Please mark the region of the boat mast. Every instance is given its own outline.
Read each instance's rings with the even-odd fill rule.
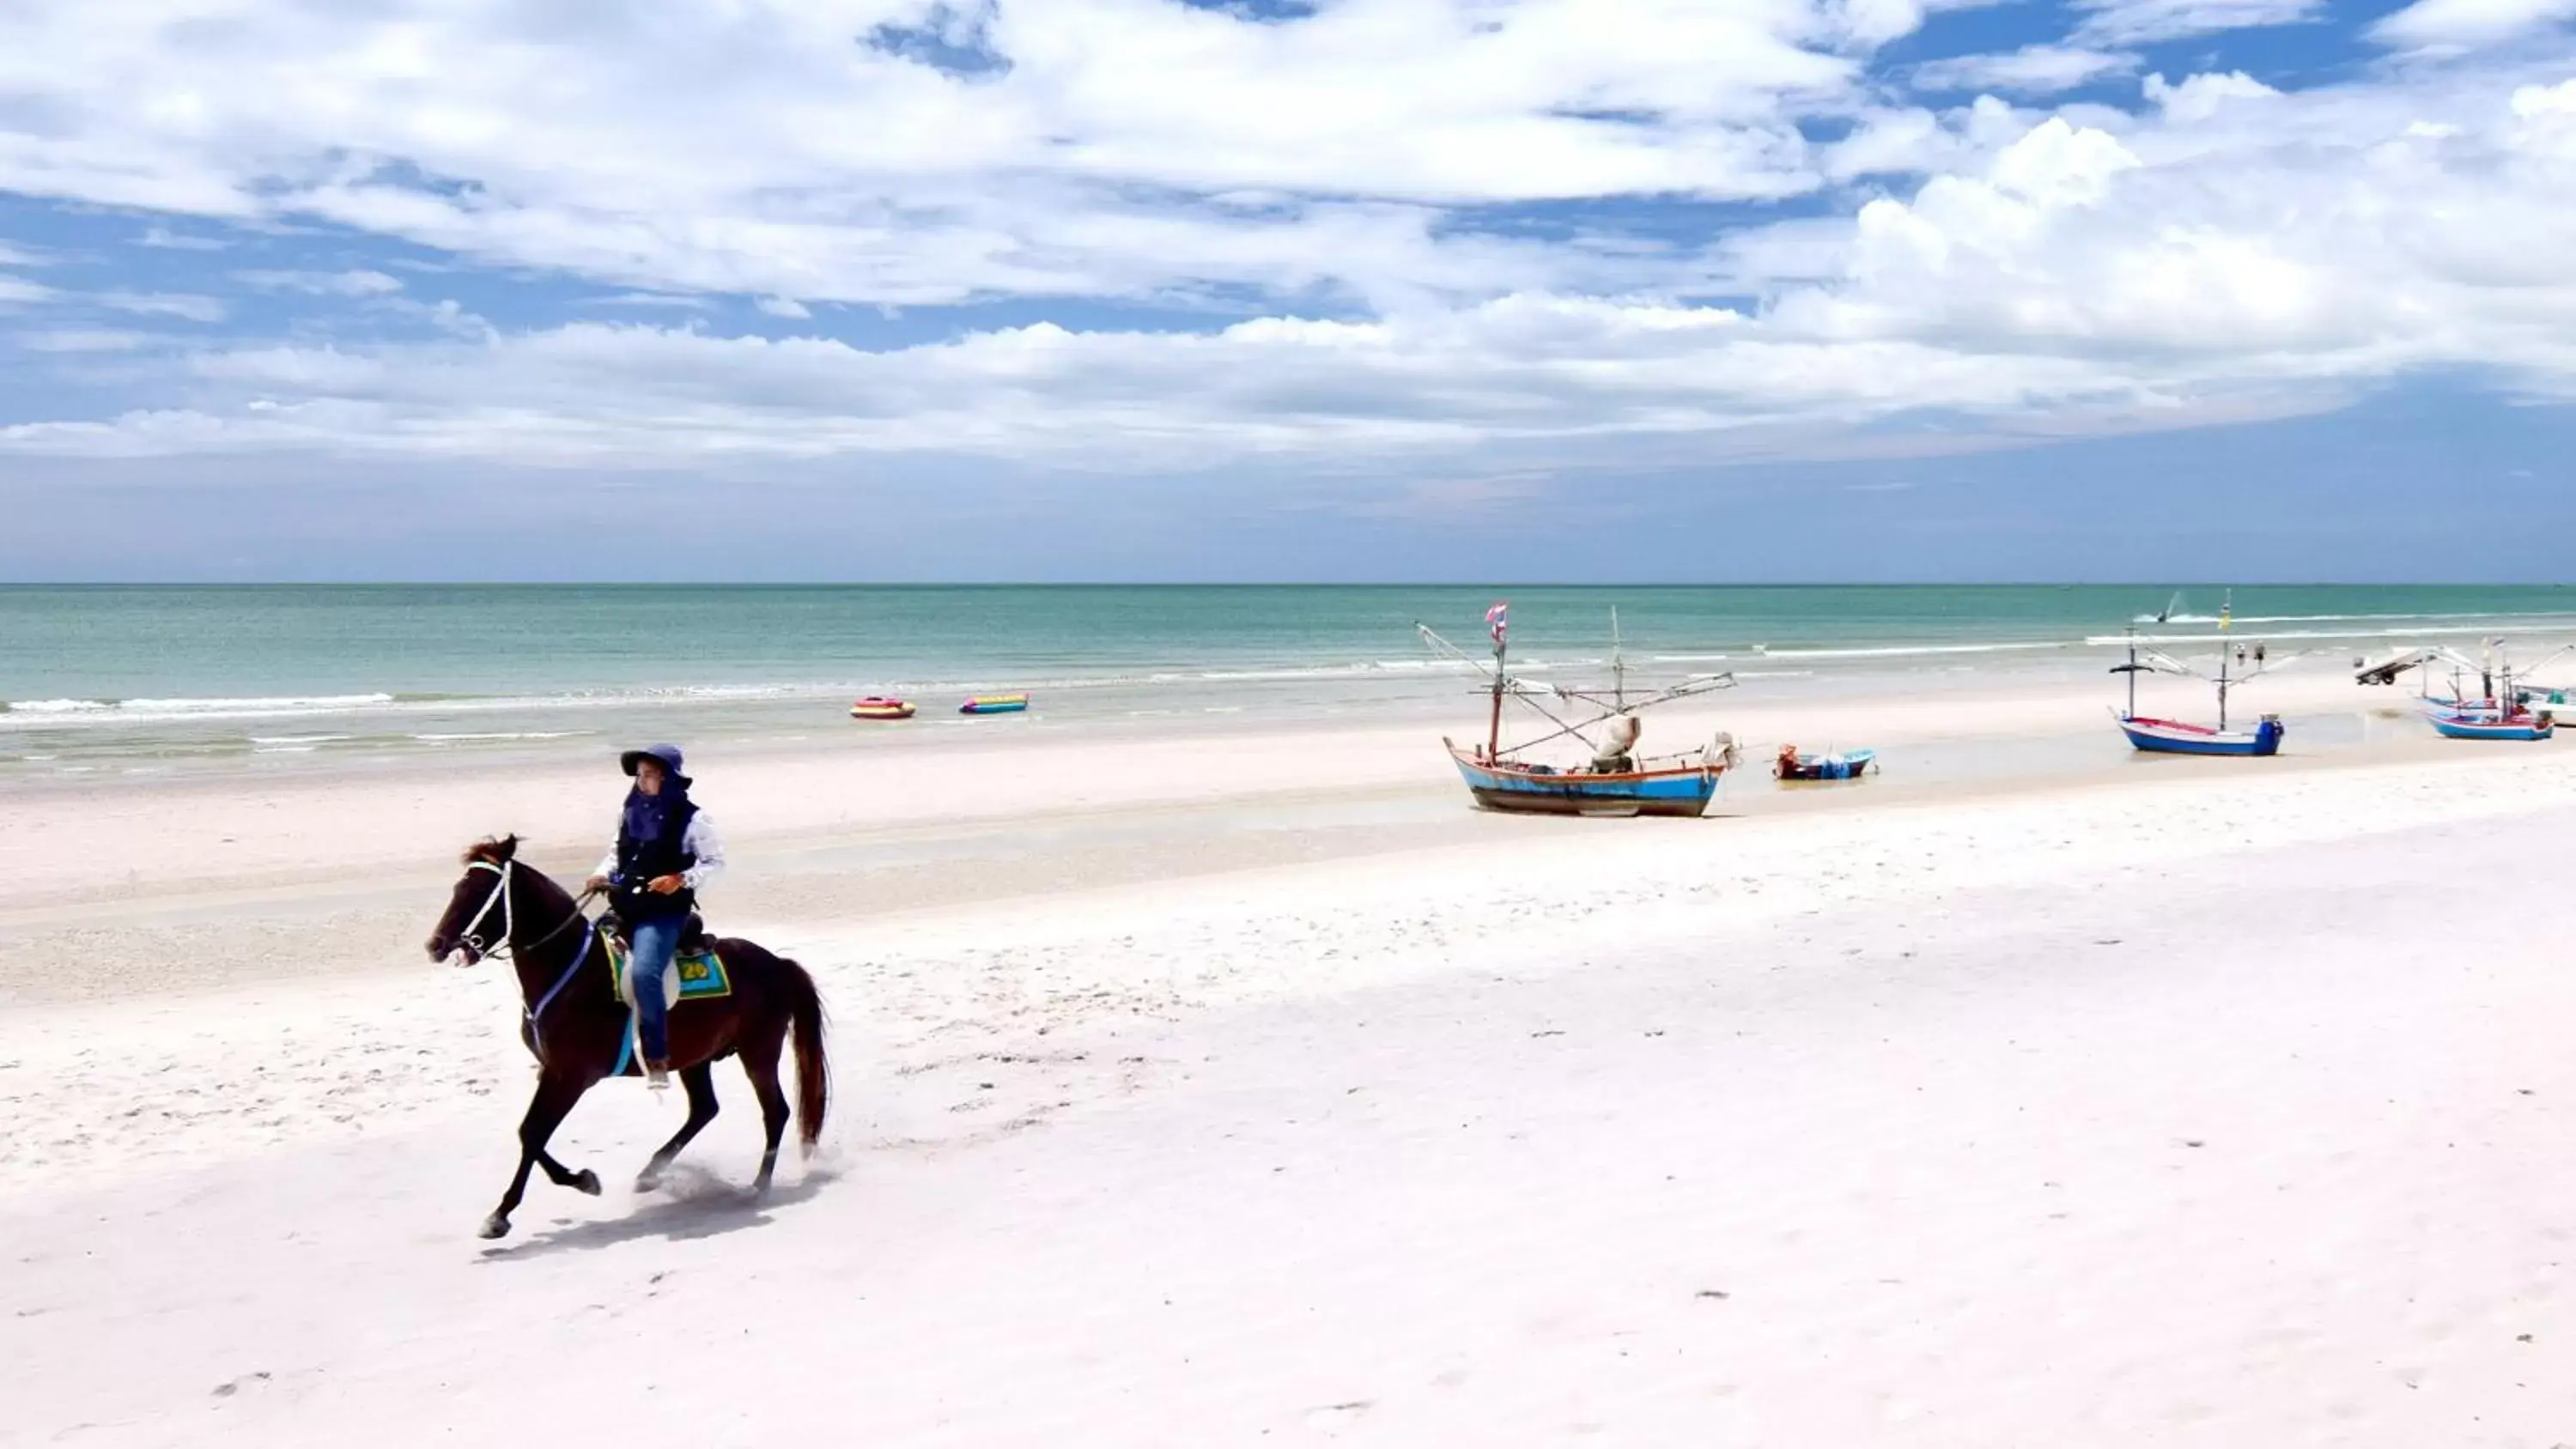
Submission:
[[[2127,680],[2128,704],[2125,718],[2135,720],[2135,684],[2137,669],[2136,624],[2133,620],[2128,626],[2128,657]]]
[[[1490,765],[1499,759],[1499,730],[1505,684],[1505,663],[1507,648],[1507,629],[1501,604],[1489,612],[1490,632],[1493,639],[1495,660],[1486,762]]]
[[[1615,605],[1611,608],[1613,632],[1613,648],[1612,663],[1614,674],[1614,702],[1619,712],[1624,713],[1624,660],[1617,609]]]
[[[2220,672],[2218,679],[2218,730],[2223,733],[2227,727],[2227,699],[2230,681],[2228,672],[2229,656],[2227,635],[2232,623],[2232,589],[2225,597],[2219,619],[2220,641],[2221,645]]]

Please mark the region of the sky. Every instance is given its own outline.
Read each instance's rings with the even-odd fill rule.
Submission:
[[[0,579],[2242,579],[2576,579],[2576,0],[2014,0],[670,0],[648,8],[545,0],[91,0],[0,7]]]

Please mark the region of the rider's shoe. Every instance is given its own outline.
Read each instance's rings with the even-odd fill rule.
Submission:
[[[645,1064],[645,1074],[648,1087],[657,1092],[667,1090],[669,1083],[669,1070],[666,1062],[649,1060]]]

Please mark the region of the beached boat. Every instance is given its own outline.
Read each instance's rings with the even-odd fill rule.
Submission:
[[[1561,771],[1547,765],[1511,760],[1490,761],[1443,738],[1477,805],[1501,811],[1621,818],[1641,815],[1691,817],[1703,816],[1726,766],[1703,759],[1677,766],[1631,771]]]
[[[2118,716],[2121,729],[2136,749],[2146,752],[2246,756],[2268,756],[2276,753],[2286,730],[2276,715],[2263,715],[2254,731],[2228,730],[2183,722],[2128,715]]]
[[[870,720],[899,720],[911,718],[916,711],[911,703],[897,698],[870,696],[854,702],[849,711],[853,719]]]
[[[2533,742],[2552,738],[2554,731],[2554,717],[2550,714],[2485,712],[2477,714],[2437,712],[2427,716],[2433,728],[2444,737],[2456,739]]]
[[[1026,693],[1000,695],[982,695],[969,697],[960,708],[959,713],[967,715],[981,715],[1022,712],[1028,708],[1030,700]]]
[[[2556,715],[2567,712],[2568,689],[2517,682],[2518,671],[2508,659],[2503,638],[2485,639],[2477,659],[2443,645],[2409,649],[2384,663],[2360,667],[2355,678],[2365,684],[2390,682],[2405,669],[2423,669],[2422,703],[2426,719],[2441,736],[2457,739],[2535,742],[2553,737]],[[2449,664],[2451,673],[2450,693],[2446,698],[2432,694],[2431,669],[2435,664]],[[2542,658],[2543,665],[2571,650],[2564,647]],[[2476,694],[2469,693],[2469,676],[2475,674]]]
[[[1486,614],[1494,649],[1491,667],[1455,648],[1428,627],[1417,624],[1418,632],[1436,649],[1488,673],[1489,738],[1481,748],[1465,748],[1444,737],[1443,742],[1477,806],[1505,812],[1611,817],[1703,815],[1723,774],[1738,762],[1733,738],[1722,733],[1699,752],[1663,757],[1643,757],[1634,752],[1642,729],[1635,710],[1734,684],[1732,674],[1701,676],[1635,701],[1626,694],[1624,657],[1613,612],[1613,688],[1604,693],[1514,679],[1507,670],[1508,606],[1498,603]],[[1501,742],[1503,704],[1507,695],[1530,707],[1555,728],[1507,749]],[[1534,747],[1569,739],[1592,747],[1591,760],[1561,767],[1528,757]],[[1594,713],[1575,722],[1559,717],[1552,706],[1582,705]]]
[[[1794,744],[1784,744],[1774,762],[1774,776],[1783,782],[1840,781],[1857,779],[1875,770],[1875,750],[1866,749],[1820,754],[1800,753]]]
[[[2228,729],[2227,710],[2229,690],[2263,673],[2261,649],[2257,646],[2256,665],[2248,674],[2230,675],[2229,652],[2222,636],[2219,669],[2213,678],[2154,649],[2140,650],[2134,624],[2128,629],[2128,661],[2110,671],[2128,677],[2128,706],[2113,710],[2115,721],[2134,748],[2142,752],[2224,756],[2267,757],[2277,753],[2287,728],[2276,714],[2262,714],[2252,731]],[[2136,679],[2140,673],[2164,673],[2204,679],[2216,685],[2218,718],[2215,726],[2142,716],[2136,712]],[[2222,606],[2219,623],[2223,637],[2229,626],[2233,607]]]
[[[2454,670],[2451,699],[2427,702],[2427,721],[2446,739],[2534,742],[2553,738],[2556,716],[2565,691],[2519,685],[2501,637],[2485,640],[2480,659],[2473,661],[2452,654]],[[2463,696],[2466,670],[2476,669],[2480,694]]]

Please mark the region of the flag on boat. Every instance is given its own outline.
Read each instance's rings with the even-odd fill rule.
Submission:
[[[1498,645],[1504,642],[1508,630],[1507,602],[1498,602],[1488,609],[1485,616],[1491,636]]]

